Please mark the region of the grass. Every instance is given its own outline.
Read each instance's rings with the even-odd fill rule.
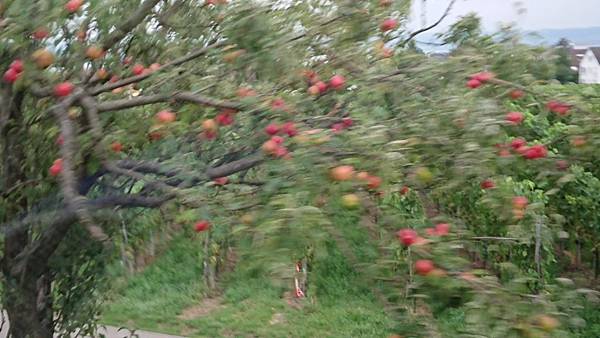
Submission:
[[[195,318],[183,319],[178,316],[186,309],[203,305],[203,287],[200,263],[194,252],[198,252],[197,244],[182,235],[174,239],[169,250],[145,271],[131,278],[114,292],[104,312],[102,320],[104,324],[197,337],[246,337],[250,336],[271,337],[388,337],[395,324],[385,313],[382,306],[362,283],[357,273],[340,252],[332,240],[327,243],[327,254],[314,264],[315,273],[312,290],[317,296],[301,301],[298,307],[290,306],[282,296],[286,290],[276,286],[263,276],[253,276],[243,270],[234,272],[222,283],[224,290],[219,299],[220,304],[207,313]],[[275,317],[279,323],[270,323]],[[359,256],[369,255],[360,251]]]

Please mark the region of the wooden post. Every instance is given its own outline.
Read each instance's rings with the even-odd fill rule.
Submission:
[[[535,256],[534,256],[537,274],[540,281],[541,281],[542,277],[541,254],[541,242],[542,240],[541,236],[542,224],[542,219],[541,217],[537,217],[535,225]]]

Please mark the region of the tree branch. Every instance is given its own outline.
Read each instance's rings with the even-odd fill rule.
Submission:
[[[99,94],[134,83],[142,81],[152,76],[155,72],[147,73],[126,78],[116,82],[108,83],[90,90],[89,94],[93,96],[99,95]],[[205,54],[212,49],[220,47],[225,45],[225,41],[219,41],[202,48],[200,48],[188,54],[163,65],[159,71],[161,71],[167,68],[176,66],[184,63],[199,57]]]
[[[98,104],[97,108],[99,112],[115,111],[125,109],[162,102],[173,101],[185,101],[213,107],[240,110],[242,109],[242,104],[237,102],[229,101],[223,101],[190,92],[178,92],[180,93],[164,94],[160,94],[141,96],[130,99],[115,100],[101,103]]]
[[[145,19],[148,14],[161,0],[147,0],[142,3],[134,13],[111,33],[105,40],[102,44],[102,48],[106,51],[123,39],[128,33],[134,29]]]
[[[456,0],[451,0],[448,6],[442,16],[435,22],[431,25],[420,29],[413,32],[400,44],[400,46],[404,46],[410,41],[418,35],[422,33],[432,29],[439,25],[449,14]]]

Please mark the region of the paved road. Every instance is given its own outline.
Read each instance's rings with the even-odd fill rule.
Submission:
[[[104,334],[108,338],[120,338],[127,337],[127,331],[118,332],[118,328],[108,326],[102,329],[98,332]],[[139,338],[185,338],[185,337],[170,335],[151,332],[143,331],[135,331]],[[0,338],[7,338],[8,327],[8,323],[6,323],[0,332]]]

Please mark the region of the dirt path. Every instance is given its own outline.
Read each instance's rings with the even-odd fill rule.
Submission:
[[[100,329],[98,333],[103,334],[108,338],[124,338],[129,337],[127,330],[121,330],[119,333],[119,328],[110,326],[107,326]],[[184,337],[164,334],[138,330],[135,332],[139,338],[186,338]],[[0,338],[7,338],[8,328],[8,323],[5,323],[3,327],[0,331]]]

